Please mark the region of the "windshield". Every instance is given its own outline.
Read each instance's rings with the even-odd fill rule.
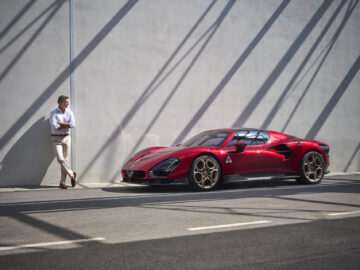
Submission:
[[[193,146],[205,146],[216,147],[220,147],[228,137],[229,133],[222,131],[214,130],[216,131],[207,131],[199,134],[193,137],[182,144],[182,146],[186,147]]]

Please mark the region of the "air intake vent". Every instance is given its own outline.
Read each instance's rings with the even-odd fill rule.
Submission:
[[[281,145],[277,145],[271,148],[275,150],[276,150],[277,153],[283,155],[286,159],[290,158],[290,157],[292,154],[292,149],[288,146],[284,144],[279,144]]]
[[[125,172],[127,177],[131,179],[136,178],[144,178],[146,176],[146,172],[144,171],[140,171],[126,170]]]

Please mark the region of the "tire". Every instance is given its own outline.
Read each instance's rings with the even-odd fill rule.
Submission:
[[[209,191],[215,189],[219,184],[221,180],[222,176],[221,166],[217,160],[213,156],[209,155],[201,155],[194,159],[194,160],[189,171],[189,181],[191,185],[195,190],[204,191]]]
[[[321,154],[317,152],[313,151],[312,151],[305,154],[302,160],[300,168],[300,173],[299,171],[300,177],[296,180],[299,182],[303,184],[316,184],[320,183],[324,175],[325,162]]]

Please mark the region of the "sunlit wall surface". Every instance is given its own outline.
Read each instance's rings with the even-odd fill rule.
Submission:
[[[357,1],[250,0],[246,1],[208,0],[162,0],[130,1],[108,0],[102,1],[74,0],[72,7],[69,1],[50,1],[46,0],[12,1],[0,0],[0,186],[54,184],[59,182],[59,166],[54,159],[50,142],[48,117],[60,94],[72,95],[77,123],[75,133],[73,162],[82,182],[113,182],[121,180],[120,168],[130,154],[142,148],[155,145],[172,146],[203,130],[227,127],[245,127],[262,128],[284,132],[295,136],[323,141],[330,145],[331,171],[360,171],[360,76],[358,72],[360,65],[360,6]],[[70,29],[73,29],[74,58],[70,58]],[[73,86],[70,88],[70,66],[73,70]],[[75,17],[70,21],[70,7]]]

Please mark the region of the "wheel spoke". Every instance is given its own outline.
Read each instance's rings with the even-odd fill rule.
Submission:
[[[210,171],[209,176],[210,179],[212,183],[215,183],[216,182],[218,177],[217,178],[218,174],[218,170],[216,169],[214,169]]]
[[[211,159],[206,159],[205,165],[206,163],[206,168],[210,170],[214,168],[215,166],[214,160],[213,162]]]
[[[307,163],[310,165],[312,165],[313,161],[313,155],[310,155],[307,159]]]
[[[199,181],[197,181],[198,184],[203,187],[204,185],[204,178],[201,174],[201,177]]]
[[[322,168],[322,163],[319,157],[318,156],[315,162],[316,169],[317,168]]]
[[[320,178],[321,177],[323,172],[322,168],[319,168],[315,170],[315,172],[317,176],[317,178]]]

